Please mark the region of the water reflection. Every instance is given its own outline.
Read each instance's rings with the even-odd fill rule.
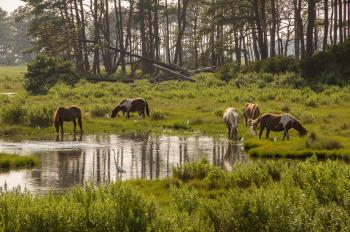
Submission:
[[[170,136],[159,136],[144,134],[134,134],[130,135],[107,135],[85,136],[81,142],[52,142],[48,141],[15,143],[6,141],[0,141],[0,152],[11,152],[19,154],[35,154],[41,158],[42,164],[39,169],[15,171],[0,174],[0,186],[6,182],[9,188],[15,187],[19,185],[26,188],[30,191],[43,193],[49,190],[60,191],[78,184],[83,185],[88,182],[96,184],[107,183],[118,179],[123,180],[140,178],[145,179],[153,179],[164,178],[171,175],[173,166],[181,165],[198,159],[207,158],[210,162],[227,170],[232,170],[235,162],[247,162],[248,160],[241,146],[228,143],[225,139],[219,139],[202,136],[190,136],[186,137]]]

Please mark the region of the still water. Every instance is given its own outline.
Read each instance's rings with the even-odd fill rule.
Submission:
[[[226,170],[231,170],[234,163],[238,161],[249,162],[241,145],[235,145],[228,143],[226,139],[201,136],[160,136],[145,134],[135,134],[131,135],[100,135],[86,136],[80,141],[67,141],[63,142],[45,141],[25,141],[17,142],[0,140],[0,152],[13,153],[21,155],[37,155],[41,160],[41,167],[33,169],[15,170],[0,173],[0,185],[10,190],[19,186],[23,190],[39,193],[45,193],[49,191],[59,192],[76,185],[83,185],[87,183],[102,184],[118,179],[122,180],[135,179],[156,179],[170,176],[172,172],[172,167],[200,159],[206,158],[212,163]]]

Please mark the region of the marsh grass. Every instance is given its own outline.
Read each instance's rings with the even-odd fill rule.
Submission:
[[[291,162],[281,161],[254,162],[247,164],[236,164],[234,172],[225,172],[203,160],[184,165],[179,172],[166,179],[153,181],[143,180],[135,180],[124,182],[111,183],[106,186],[95,187],[90,185],[79,187],[57,196],[53,195],[34,196],[27,193],[11,192],[1,192],[0,229],[7,231],[190,231],[346,231],[350,228],[348,200],[350,169],[348,165],[340,161],[332,161],[320,162],[314,157],[304,162]]]
[[[35,156],[21,156],[9,154],[6,154],[0,153],[0,169],[7,169],[18,168],[31,167],[36,166],[40,164],[40,159]]]
[[[52,126],[54,113],[54,109],[53,107],[42,105],[44,106],[35,106],[31,108],[30,109],[28,115],[28,120],[31,126],[46,127]]]
[[[17,102],[15,103],[3,106],[1,109],[1,120],[3,123],[14,124],[19,124],[25,122],[26,113],[27,113],[26,109],[19,103]]]

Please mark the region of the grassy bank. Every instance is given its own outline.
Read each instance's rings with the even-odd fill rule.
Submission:
[[[4,154],[0,153],[0,171],[2,170],[6,170],[16,168],[21,168],[32,167],[38,165],[39,165],[40,162],[38,158],[34,156],[21,156],[9,154]]]
[[[231,105],[241,111],[245,102],[257,102],[260,106],[262,112],[288,112],[295,116],[312,133],[325,140],[331,138],[341,145],[337,147],[322,147],[319,142],[306,146],[308,138],[300,139],[295,131],[291,131],[291,141],[285,142],[280,141],[283,135],[279,133],[270,133],[271,138],[277,137],[277,143],[263,139],[258,141],[250,135],[241,118],[239,129],[239,135],[244,137],[248,144],[255,144],[255,148],[249,151],[250,155],[261,156],[302,156],[323,153],[329,156],[348,156],[350,148],[350,94],[349,87],[319,86],[313,90],[308,87],[293,88],[298,79],[294,74],[275,75],[269,74],[242,74],[238,78],[227,83],[220,80],[213,74],[200,74],[195,77],[196,83],[172,81],[153,85],[145,81],[137,81],[133,84],[113,83],[99,83],[95,84],[84,81],[79,82],[74,88],[61,84],[57,85],[44,95],[31,95],[25,92],[22,86],[25,67],[5,68],[1,67],[0,72],[0,79],[6,86],[6,92],[16,92],[15,96],[0,95],[1,114],[0,138],[5,136],[15,138],[23,137],[27,139],[42,138],[55,139],[55,133],[52,123],[53,111],[60,105],[78,105],[84,110],[84,130],[86,134],[148,132],[154,133],[185,134],[197,133],[215,136],[225,136],[226,129],[222,121],[223,110]],[[114,119],[106,118],[105,115],[110,113],[113,107],[126,97],[143,97],[148,101],[151,111],[151,116],[142,121],[134,114],[131,120],[127,120],[121,117]],[[72,133],[72,123],[65,123],[65,133]]]
[[[289,163],[281,161],[273,162],[261,162],[235,166],[235,172],[226,173],[204,161],[189,164],[182,168],[174,170],[174,176],[168,179],[157,181],[131,181],[124,183],[117,183],[102,187],[95,188],[91,186],[84,188],[77,188],[59,196],[34,196],[29,194],[11,193],[0,193],[0,228],[4,231],[162,231],[322,231],[348,231],[350,227],[349,215],[350,217],[349,198],[350,184],[348,180],[350,176],[350,166],[338,161],[317,162],[314,157],[305,162],[297,162]]]

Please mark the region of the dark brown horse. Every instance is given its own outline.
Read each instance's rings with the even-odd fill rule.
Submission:
[[[298,131],[301,138],[302,137],[306,135],[307,135],[307,131],[301,124],[301,123],[289,114],[274,114],[268,113],[262,115],[252,122],[252,126],[254,131],[256,131],[257,126],[260,122],[260,130],[259,137],[260,139],[265,128],[267,129],[266,136],[266,138],[269,138],[269,135],[270,131],[275,131],[277,132],[282,131],[284,132],[283,141],[286,137],[289,141],[289,135],[288,131],[292,128]]]
[[[83,132],[82,127],[82,115],[81,110],[79,107],[75,106],[72,106],[68,108],[62,107],[58,107],[54,115],[54,123],[56,130],[57,136],[59,136],[59,131],[61,127],[61,132],[62,138],[63,140],[63,133],[64,135],[63,127],[64,121],[72,121],[74,125],[74,135],[75,137],[76,129],[76,121],[77,119],[80,129],[80,134],[82,135]]]
[[[146,114],[148,117],[149,115],[149,109],[147,101],[141,98],[138,98],[134,99],[125,99],[120,102],[113,110],[111,114],[111,118],[115,118],[120,110],[121,111],[122,111],[124,116],[126,116],[129,120],[130,116],[130,112],[138,112],[139,116],[144,118]]]
[[[248,124],[248,120],[251,121],[256,119],[261,115],[259,107],[256,103],[246,103],[244,107],[243,113],[244,112],[245,123],[246,127]]]

